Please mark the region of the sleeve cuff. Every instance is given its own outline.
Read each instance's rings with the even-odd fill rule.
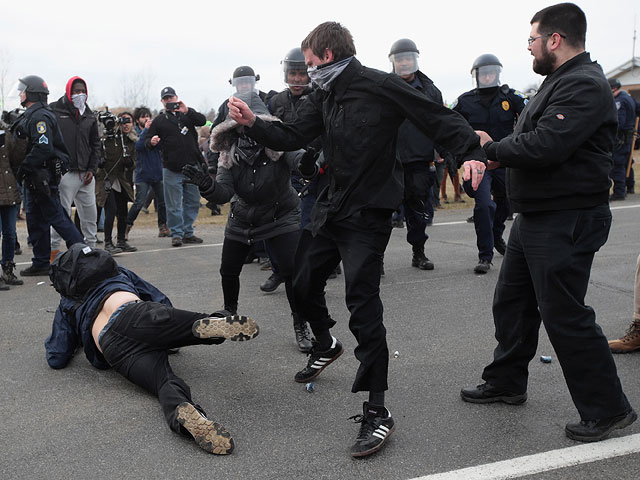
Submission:
[[[484,150],[488,160],[495,161],[497,161],[497,156],[498,142],[488,141],[483,147]]]

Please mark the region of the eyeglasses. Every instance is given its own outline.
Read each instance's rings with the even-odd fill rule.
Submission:
[[[546,34],[535,37],[530,37],[527,39],[528,45],[529,46],[531,46],[537,39],[545,37],[550,37],[556,33],[562,38],[566,39],[566,35],[561,34],[556,32],[553,33],[547,34]]]

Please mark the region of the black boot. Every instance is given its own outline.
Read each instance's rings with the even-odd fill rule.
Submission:
[[[310,330],[306,321],[302,320],[298,314],[292,312],[294,330],[297,344],[300,351],[304,353],[310,353],[312,349],[312,336]]]
[[[419,247],[415,246],[413,248],[412,266],[418,268],[422,270],[434,270],[434,264],[425,256],[424,251],[424,246]]]
[[[24,282],[20,279],[17,278],[13,272],[15,268],[15,263],[11,262],[5,262],[2,266],[2,280],[8,285],[23,285]]]

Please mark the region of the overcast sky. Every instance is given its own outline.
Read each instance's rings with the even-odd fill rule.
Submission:
[[[158,109],[160,88],[169,85],[175,88],[181,100],[199,110],[215,108],[232,93],[228,80],[236,66],[249,65],[262,77],[258,85],[261,90],[282,90],[284,86],[280,61],[290,49],[299,46],[302,39],[318,24],[328,20],[337,21],[349,28],[355,40],[358,59],[367,66],[389,71],[388,53],[392,43],[401,38],[410,38],[418,44],[420,69],[433,79],[449,103],[473,86],[469,70],[475,58],[484,53],[496,54],[504,65],[502,81],[521,91],[543,79],[532,72],[526,41],[530,31],[529,21],[535,12],[556,2],[531,0],[526,2],[501,0],[401,1],[346,1],[244,0],[232,2],[181,0],[147,2],[114,0],[80,2],[30,0],[26,3],[14,0],[4,2],[0,8],[1,53],[10,59],[7,83],[27,74],[39,74],[49,83],[51,102],[63,95],[66,81],[75,74],[85,78],[88,84],[90,107],[105,104],[113,108],[120,105],[124,83],[151,81],[147,96],[151,107]],[[586,0],[576,2],[587,14],[587,50],[608,72],[632,58],[634,22],[640,22],[640,0]],[[636,41],[636,56],[640,56],[640,43]]]

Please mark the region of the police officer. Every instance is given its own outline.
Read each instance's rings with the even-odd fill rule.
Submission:
[[[435,143],[413,124],[409,120],[405,120],[398,130],[396,156],[403,165],[404,175],[404,189],[403,208],[407,229],[407,242],[413,246],[412,266],[424,270],[434,270],[434,263],[425,256],[424,249],[428,235],[425,228],[433,219],[433,205],[431,201],[431,189],[437,182],[435,163]],[[392,45],[388,57],[392,65],[392,71],[403,78],[408,84],[434,102],[443,104],[441,92],[434,84],[432,80],[419,70],[418,63],[419,50],[411,39],[400,39]]]
[[[524,108],[526,101],[526,96],[505,84],[500,86],[500,74],[503,66],[494,54],[483,54],[474,61],[471,72],[478,87],[461,95],[454,104],[453,109],[463,115],[475,130],[484,130],[497,142],[512,133],[517,118]],[[477,191],[466,192],[476,200],[473,215],[479,253],[479,261],[474,269],[474,273],[485,274],[490,270],[494,247],[501,255],[505,255],[506,245],[502,237],[505,227],[504,223],[509,214],[509,207],[505,187],[505,168],[487,171]]]
[[[613,166],[610,176],[614,183],[613,188],[613,193],[610,197],[610,201],[624,200],[627,192],[626,177],[626,171],[627,165],[631,151],[633,136],[635,125],[635,103],[633,99],[626,91],[622,90],[620,81],[615,78],[609,78],[608,81],[613,93],[618,115],[618,129],[616,139],[616,144],[613,153]]]
[[[19,273],[23,276],[33,276],[48,275],[50,255],[50,227],[55,228],[65,241],[68,247],[75,243],[82,242],[83,238],[63,208],[58,197],[58,184],[61,176],[66,172],[69,162],[69,156],[61,135],[55,115],[50,111],[46,104],[49,91],[45,81],[41,77],[30,75],[19,80],[18,89],[21,105],[27,109],[12,130],[16,136],[27,140],[27,149],[25,158],[18,171],[18,178],[25,188],[25,198],[28,234],[33,247],[32,265]]]

